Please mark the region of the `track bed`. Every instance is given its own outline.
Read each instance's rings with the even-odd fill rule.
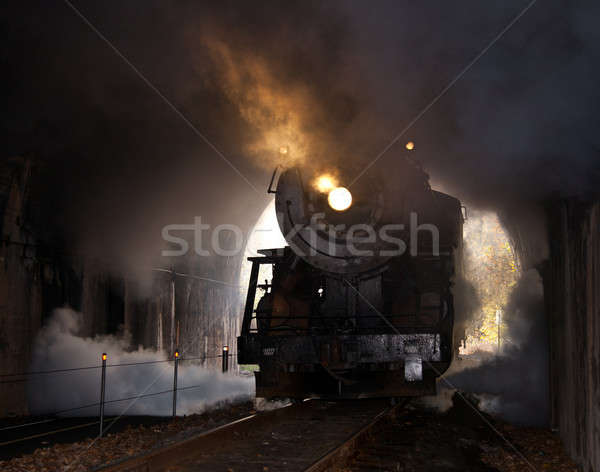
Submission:
[[[319,463],[323,464],[336,455],[335,449],[344,445],[350,438],[367,429],[392,411],[387,400],[369,400],[334,402],[311,400],[300,404],[256,415],[206,433],[169,447],[101,470],[107,472],[125,471],[132,472],[169,471],[173,472],[214,471],[235,472],[240,471],[288,471],[323,470]]]

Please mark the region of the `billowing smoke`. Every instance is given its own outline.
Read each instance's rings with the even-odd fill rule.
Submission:
[[[129,341],[126,336],[99,336],[87,338],[78,335],[82,315],[69,309],[57,309],[48,323],[41,331],[35,341],[34,347],[32,371],[42,371],[100,365],[102,352],[108,354],[107,364],[148,363],[139,365],[108,367],[106,379],[106,415],[141,415],[166,416],[172,414],[172,393],[168,393],[131,400],[132,397],[171,390],[173,386],[173,362],[150,362],[167,360],[167,353],[141,348],[132,351],[128,349]],[[33,376],[28,386],[29,403],[32,414],[49,414],[62,411],[66,416],[93,416],[98,414],[98,406],[80,409],[73,409],[79,406],[91,405],[99,402],[101,369],[88,369],[39,375]],[[180,361],[178,376],[178,388],[177,413],[181,415],[201,412],[205,409],[220,403],[251,399],[254,394],[254,378],[228,375],[206,369],[190,361]],[[128,397],[127,401],[111,402]],[[181,350],[185,359],[185,349]]]
[[[504,345],[501,355],[483,352],[476,353],[476,360],[457,361],[438,383],[441,392],[437,401],[440,407],[448,406],[448,390],[456,389],[478,395],[482,409],[513,422],[525,424],[546,425],[549,419],[547,331],[544,313],[543,290],[539,274],[534,270],[529,270],[522,275],[511,295],[504,314],[509,331],[503,338]]]
[[[520,269],[523,265],[498,217],[492,213],[478,211],[471,208],[464,226],[464,275],[457,279],[453,287],[455,306],[455,331],[457,339],[464,335],[461,353],[438,383],[439,395],[425,401],[445,411],[451,404],[451,398],[456,388],[475,397],[483,410],[514,422],[529,424],[545,424],[548,420],[549,391],[546,323],[544,314],[542,282],[536,269]],[[545,242],[542,237],[537,248],[544,248]],[[520,254],[526,253],[521,247]]]
[[[34,191],[41,196],[36,211],[45,216],[46,242],[57,243],[118,266],[116,270],[145,271],[159,259],[162,227],[172,223],[192,223],[192,216],[201,215],[205,224],[232,223],[249,229],[266,204],[267,168],[279,160],[279,147],[289,145],[289,158],[324,166],[334,162],[359,173],[409,124],[415,122],[370,171],[386,176],[398,160],[406,136],[417,143],[413,154],[448,193],[500,214],[522,253],[539,263],[546,237],[541,202],[550,197],[597,194],[600,171],[598,121],[599,77],[598,2],[539,1],[525,12],[526,1],[488,2],[468,0],[458,9],[453,2],[382,2],[375,8],[366,2],[264,2],[260,4],[237,2],[124,2],[111,4],[79,1],[76,6],[186,117],[203,136],[195,132],[62,2],[41,2],[36,7],[18,1],[6,7],[6,31],[0,50],[10,72],[3,75],[4,89],[9,91],[1,124],[5,153],[34,155],[42,179]],[[204,258],[191,261],[195,271],[234,282],[238,274]],[[523,16],[466,72],[464,68],[521,12]],[[535,333],[537,311],[522,310],[520,315]],[[543,336],[520,346],[521,351],[543,344]],[[456,83],[431,106],[432,100],[456,78]],[[223,156],[249,180],[250,186],[224,161]]]
[[[279,147],[289,146],[288,160],[323,166],[338,163],[358,175],[528,4],[517,0],[495,5],[470,0],[459,9],[449,2],[435,2],[426,7],[409,2],[383,2],[375,9],[359,2],[263,2],[260,8],[243,2],[117,3],[107,8],[92,2],[76,2],[78,8],[187,118],[220,152],[208,145],[65,4],[9,5],[7,18],[24,18],[18,25],[6,21],[7,39],[0,47],[11,72],[3,77],[8,96],[2,129],[7,153],[33,155],[43,172],[42,201],[52,237],[68,240],[75,249],[138,272],[155,262],[162,248],[161,229],[165,224],[190,222],[198,214],[209,224],[233,223],[249,229],[266,205],[267,168],[280,161]],[[515,218],[515,208],[534,205],[553,193],[584,195],[594,191],[599,174],[596,103],[598,98],[597,33],[590,18],[596,18],[599,7],[594,2],[572,3],[556,0],[532,6],[407,132],[370,170],[385,176],[403,151],[402,144],[410,137],[417,145],[413,154],[450,194]],[[223,156],[251,182],[250,186],[224,161]]]

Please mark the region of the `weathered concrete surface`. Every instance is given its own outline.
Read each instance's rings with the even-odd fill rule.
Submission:
[[[50,246],[41,240],[33,216],[32,205],[39,203],[32,200],[32,164],[28,159],[14,158],[0,168],[0,375],[28,372],[34,337],[54,308],[70,306],[85,313],[83,335],[107,332],[110,327],[106,324],[118,314],[111,314],[107,301],[111,300],[111,278],[106,273],[83,260],[72,257],[59,248]],[[27,413],[25,377],[2,377],[0,381],[0,416]]]
[[[600,202],[590,203],[572,200],[555,203],[549,210],[550,260],[544,274],[546,302],[550,324],[552,415],[552,422],[558,429],[568,451],[583,467],[585,471],[600,471]]]
[[[167,273],[157,273],[154,279],[151,290],[151,296],[142,293],[135,282],[130,281],[126,283],[125,298],[124,328],[132,337],[132,346],[152,347],[169,352],[177,347],[188,357],[197,357],[204,366],[209,367],[220,368],[221,360],[217,355],[221,355],[223,344],[229,345],[231,354],[236,352],[235,344],[239,330],[238,324],[241,313],[242,293],[238,287],[219,284],[193,278],[180,276],[176,277],[174,286],[171,285],[171,276]],[[237,365],[237,359],[234,355],[229,362],[230,368],[235,369]],[[173,290],[175,294],[174,317],[172,319],[172,302]]]
[[[228,343],[234,353],[241,299],[239,287],[220,285],[196,278],[176,277],[174,285],[169,273],[154,272],[152,287],[141,291],[136,283],[92,260],[68,252],[59,240],[49,243],[47,233],[60,233],[60,228],[50,228],[35,217],[42,213],[50,223],[55,221],[51,212],[56,209],[43,207],[44,192],[36,187],[36,181],[43,180],[29,159],[15,158],[0,165],[0,374],[10,374],[28,371],[34,337],[55,308],[67,306],[83,313],[83,321],[80,336],[89,336],[126,332],[131,338],[131,349],[141,346],[170,351],[173,344],[185,349],[185,355],[203,358],[205,366],[218,368],[222,360],[215,356],[221,353],[223,344]],[[6,378],[0,378],[0,416],[27,413],[26,380],[22,377],[8,383]],[[212,264],[215,278],[225,272],[217,260],[205,257],[204,265]],[[193,272],[190,268],[181,267],[178,272]],[[235,368],[234,357],[229,364]]]
[[[2,174],[0,201],[0,227],[2,238],[0,249],[0,373],[22,372],[27,369],[30,357],[28,341],[33,337],[41,325],[42,299],[42,286],[41,281],[46,274],[32,256],[31,248],[24,244],[11,244],[7,242],[16,238],[23,243],[29,242],[20,225],[26,198],[25,188],[30,174],[30,167],[17,162],[5,163]],[[25,382],[0,383],[0,416],[9,413],[22,414],[26,412],[25,397]]]

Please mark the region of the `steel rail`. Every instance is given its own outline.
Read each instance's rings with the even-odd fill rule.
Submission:
[[[98,472],[154,472],[165,471],[184,461],[192,459],[201,451],[210,451],[226,442],[238,440],[258,428],[273,424],[292,416],[306,407],[310,408],[309,403],[316,400],[309,400],[302,403],[290,405],[274,410],[253,414],[204,432],[195,435],[187,439],[149,451],[137,456],[123,459],[115,463],[110,464],[94,469]],[[299,470],[306,472],[322,472],[340,464],[349,458],[366,437],[373,433],[389,418],[393,417],[404,407],[405,403],[400,403],[393,406],[388,406],[381,410],[370,419],[367,424],[363,423],[345,439],[337,444],[314,462],[310,461]]]
[[[370,422],[353,434],[345,441],[332,449],[310,466],[302,472],[322,472],[337,468],[348,459],[365,439],[370,435],[386,420],[396,415],[402,410],[409,400],[405,400],[383,411],[379,414]]]
[[[291,404],[282,408],[258,414],[253,414],[200,433],[192,437],[161,448],[156,449],[146,453],[95,469],[98,472],[155,472],[162,471],[173,465],[173,458],[181,459],[192,455],[194,451],[199,450],[208,442],[230,439],[233,433],[251,429],[281,414],[281,411],[297,406]]]

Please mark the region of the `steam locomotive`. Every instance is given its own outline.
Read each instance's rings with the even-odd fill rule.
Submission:
[[[428,175],[413,160],[404,159],[383,177],[364,176],[345,187],[339,185],[351,181],[350,175],[330,174],[292,167],[273,174],[268,191],[275,194],[275,207],[280,228],[289,247],[259,249],[259,256],[248,258],[252,265],[241,333],[237,340],[239,364],[258,364],[259,370],[255,373],[257,397],[298,399],[314,396],[334,398],[401,397],[435,394],[437,378],[449,367],[456,343],[453,334],[454,309],[451,288],[453,277],[461,268],[463,214],[459,200],[430,188]],[[272,277],[260,283],[265,268],[272,269]]]

